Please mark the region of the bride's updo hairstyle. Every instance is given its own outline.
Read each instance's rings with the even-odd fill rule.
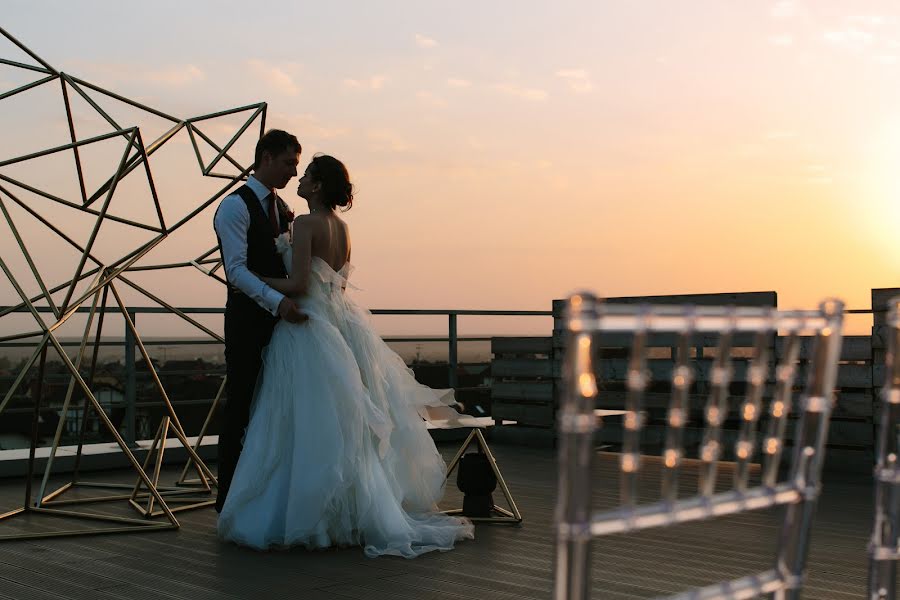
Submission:
[[[311,176],[322,185],[321,192],[324,204],[333,210],[339,206],[344,213],[352,207],[353,193],[353,186],[349,179],[349,174],[344,164],[334,157],[327,155],[315,155],[311,162],[312,169]]]

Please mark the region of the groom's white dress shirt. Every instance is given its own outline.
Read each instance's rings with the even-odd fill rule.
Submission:
[[[247,266],[247,234],[250,223],[250,216],[245,202],[236,192],[223,199],[214,218],[214,228],[220,240],[222,256],[228,282],[274,315],[278,315],[278,307],[284,295],[267,285],[251,272]],[[268,217],[268,203],[262,201],[272,192],[252,175],[247,179],[247,186],[256,194],[264,213]]]

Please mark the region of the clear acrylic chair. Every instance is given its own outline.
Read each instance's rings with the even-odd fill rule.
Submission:
[[[772,569],[690,591],[673,597],[710,600],[754,598],[798,599],[803,581],[811,524],[817,498],[842,339],[843,303],[833,299],[822,303],[817,311],[783,311],[767,308],[608,305],[587,293],[570,297],[563,327],[567,337],[558,422],[559,436],[559,478],[556,514],[557,546],[555,600],[587,600],[590,596],[592,538],[786,505]],[[596,355],[604,333],[631,334],[631,352],[628,361],[622,447],[618,465],[620,506],[614,510],[594,511],[591,479],[598,389]],[[665,439],[660,464],[662,475],[659,499],[639,503],[637,483],[642,466],[639,444],[646,420],[642,400],[650,381],[647,359],[648,337],[669,334],[678,350],[669,382],[672,390],[666,411]],[[703,437],[699,449],[699,480],[694,495],[679,494],[679,476],[685,457],[685,429],[690,419],[690,393],[695,367],[690,358],[692,336],[715,334],[718,343],[709,374],[709,394],[703,409]],[[722,426],[729,413],[729,387],[734,365],[731,349],[736,335],[753,335],[753,355],[748,364],[746,392],[736,413],[740,423],[734,448],[734,479],[726,491],[717,479],[717,467],[725,451]],[[769,365],[772,334],[783,334],[783,357],[775,367],[774,388],[767,402],[768,420],[761,424]],[[793,398],[803,334],[814,337],[806,384],[796,403]],[[798,412],[793,440],[793,458],[785,480],[779,481],[779,468],[791,411]],[[761,463],[758,480],[750,475],[750,466],[757,454]],[[763,428],[761,444],[757,453],[757,429]]]
[[[900,468],[897,463],[900,450],[900,296],[889,301],[885,382],[881,394],[880,420],[876,442],[875,491],[875,521],[869,547],[870,564],[868,582],[868,600],[892,600],[896,597],[897,579],[897,561],[900,556]]]

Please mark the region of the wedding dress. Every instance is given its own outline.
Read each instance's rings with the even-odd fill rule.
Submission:
[[[383,342],[370,323],[370,314],[344,295],[352,267],[347,263],[337,273],[323,259],[313,257],[308,294],[296,300],[310,321],[299,325],[280,320],[263,355],[264,361],[239,462],[217,525],[222,539],[259,549],[299,545],[312,548],[361,544],[367,556],[396,555],[411,558],[432,550],[451,550],[457,540],[475,537],[471,522],[435,511],[443,492],[446,467],[428,432],[421,415],[430,406],[445,406],[452,398],[452,390],[435,390],[418,384],[402,359]],[[291,250],[284,237],[277,244],[290,273]]]

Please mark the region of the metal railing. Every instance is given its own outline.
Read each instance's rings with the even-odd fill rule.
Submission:
[[[471,316],[552,317],[552,311],[528,310],[470,310],[448,309],[375,309],[369,311],[374,315],[415,316],[447,316],[447,336],[382,336],[387,343],[447,343],[448,356],[447,377],[449,387],[458,389],[459,347],[460,342],[484,342],[492,340],[490,336],[471,336],[459,335],[458,328],[459,317]],[[123,347],[125,376],[123,384],[125,411],[123,436],[129,444],[133,444],[137,436],[136,427],[136,408],[144,403],[137,403],[137,372],[135,356],[135,339],[130,329],[126,327],[124,341],[100,341],[100,347]],[[142,340],[146,347],[169,347],[183,345],[222,345],[219,340],[208,338],[191,339],[162,339]],[[127,314],[136,325],[138,314],[157,315],[173,314],[164,307],[127,307]],[[178,309],[186,314],[224,314],[224,307],[189,307]],[[20,339],[15,341],[0,342],[0,349],[17,347],[21,348],[30,347],[35,344]],[[118,307],[107,307],[96,310],[112,314],[122,314]],[[4,311],[28,313],[26,308],[0,307],[0,312]],[[61,342],[62,346],[79,347],[80,341]],[[52,313],[50,307],[36,307],[40,313]],[[90,313],[90,307],[79,307],[76,313]],[[214,400],[210,398],[203,401],[210,403]],[[11,413],[17,409],[8,409]]]

